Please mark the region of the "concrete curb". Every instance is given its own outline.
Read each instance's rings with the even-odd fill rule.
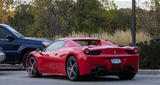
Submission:
[[[143,69],[140,69],[138,73],[140,75],[160,75],[160,70],[159,69],[155,70],[151,70],[147,69],[148,70],[144,69],[146,70]]]
[[[0,71],[15,71],[24,70],[24,67],[21,65],[16,65],[4,64],[0,64]]]

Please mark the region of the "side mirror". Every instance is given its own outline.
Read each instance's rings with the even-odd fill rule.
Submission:
[[[14,40],[14,38],[12,34],[8,34],[7,37],[8,40]]]
[[[41,56],[43,51],[40,49],[35,50],[40,54],[41,54]]]

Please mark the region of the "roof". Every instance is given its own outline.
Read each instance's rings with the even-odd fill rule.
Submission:
[[[9,25],[4,24],[0,24],[0,26],[4,26],[4,27]]]

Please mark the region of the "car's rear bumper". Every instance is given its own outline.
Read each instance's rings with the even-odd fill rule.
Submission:
[[[88,74],[97,73],[104,74],[102,73],[107,74],[117,74],[121,72],[122,70],[126,69],[131,70],[135,73],[139,72],[138,71],[139,65],[139,56],[137,55],[120,55],[122,56],[118,55],[119,56],[115,55],[110,56],[112,55],[108,56],[86,56],[86,59],[82,62],[81,60],[81,63],[79,65],[80,75],[84,75]],[[121,59],[121,64],[112,64],[111,61],[112,58],[117,58]]]

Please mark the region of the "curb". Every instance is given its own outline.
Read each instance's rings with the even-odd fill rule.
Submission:
[[[0,71],[17,71],[24,70],[24,69],[23,65],[16,65],[4,64],[0,64]]]
[[[151,70],[147,69],[148,70],[144,69],[146,70],[143,69],[140,69],[138,73],[138,75],[160,75],[160,70],[159,69],[155,70]]]

